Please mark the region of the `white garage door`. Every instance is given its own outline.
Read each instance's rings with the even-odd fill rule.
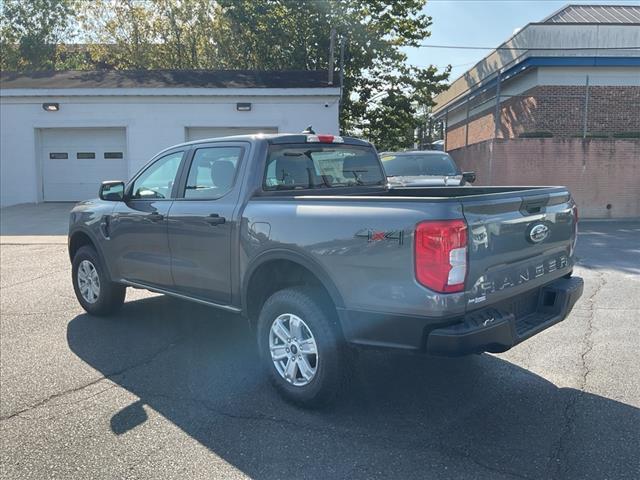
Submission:
[[[227,136],[238,135],[261,133],[277,133],[278,129],[275,127],[186,127],[186,141],[190,141],[211,138],[215,138]]]
[[[126,136],[124,128],[47,128],[40,131],[41,135],[43,176],[43,201],[77,201],[96,197],[100,183],[105,180],[126,180],[128,176],[126,150]]]

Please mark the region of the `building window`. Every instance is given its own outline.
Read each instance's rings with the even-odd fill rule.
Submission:
[[[104,159],[123,159],[123,152],[104,152]]]
[[[76,156],[77,159],[95,159],[95,152],[78,152]]]
[[[60,152],[56,153],[55,152],[51,152],[50,154],[49,152],[49,158],[52,159],[68,159],[68,153],[64,152]]]

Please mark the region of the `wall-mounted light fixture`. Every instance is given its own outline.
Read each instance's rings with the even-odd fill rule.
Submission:
[[[44,103],[43,102],[42,107],[45,111],[51,112],[54,112],[59,111],[60,108],[59,103]]]
[[[252,107],[252,104],[247,102],[245,103],[237,103],[236,106],[237,111],[251,111]]]

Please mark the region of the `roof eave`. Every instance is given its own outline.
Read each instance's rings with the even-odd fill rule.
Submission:
[[[227,96],[340,96],[340,87],[315,87],[293,88],[208,88],[188,87],[136,88],[4,88],[0,87],[0,97],[57,97],[108,96],[206,96],[218,97]]]

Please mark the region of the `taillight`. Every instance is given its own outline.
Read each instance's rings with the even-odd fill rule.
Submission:
[[[425,287],[438,292],[447,293],[463,291],[467,272],[467,224],[462,220],[440,220],[420,222],[416,227],[415,240],[415,273],[417,281]]]
[[[344,143],[344,139],[340,136],[328,135],[308,135],[306,141],[309,143]]]

